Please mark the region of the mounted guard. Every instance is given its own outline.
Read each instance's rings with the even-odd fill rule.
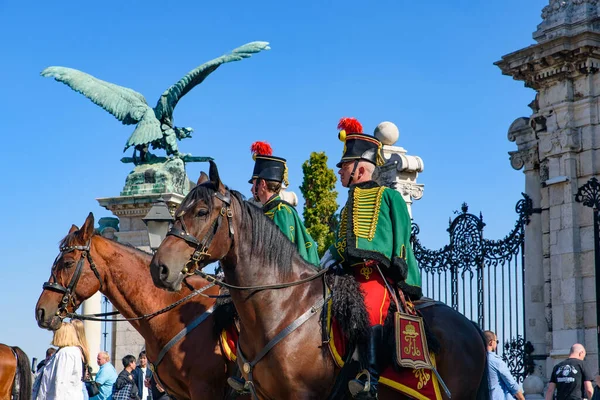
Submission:
[[[399,286],[409,298],[416,300],[421,297],[420,283],[420,275],[410,242],[411,232],[411,221],[405,201],[397,191],[380,185],[372,180],[375,168],[385,163],[382,152],[382,144],[376,137],[364,134],[361,123],[353,118],[342,118],[338,124],[339,138],[344,144],[344,152],[338,165],[342,186],[349,188],[348,199],[341,212],[340,225],[334,242],[320,261],[323,268],[339,264],[357,280],[363,293],[371,327],[368,350],[368,360],[360,360],[368,368],[348,384],[353,398],[366,399],[376,399],[380,368],[377,357],[382,342],[383,328],[390,304],[390,298],[396,295],[390,292],[391,287]]]
[[[300,255],[309,263],[318,266],[319,262],[316,243],[307,231],[294,207],[279,196],[283,185],[289,186],[286,160],[272,155],[272,148],[267,142],[254,142],[251,147],[255,163],[252,176],[248,182],[252,185],[252,194],[255,200],[260,202],[263,206],[263,211],[279,228],[290,241],[295,244]]]
[[[284,235],[294,244],[302,258],[309,263],[319,267],[319,259],[316,242],[312,238],[301,221],[295,208],[289,203],[282,199],[280,195],[283,185],[289,186],[286,160],[272,155],[272,147],[266,142],[257,141],[251,145],[251,150],[255,163],[252,175],[248,182],[252,185],[251,191],[255,201],[260,202],[263,206],[262,210],[265,215],[270,218]],[[243,378],[233,377],[228,377],[228,384],[239,393],[248,393],[247,383]]]

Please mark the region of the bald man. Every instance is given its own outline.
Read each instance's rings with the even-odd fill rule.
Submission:
[[[577,343],[571,347],[570,351],[569,358],[559,363],[554,367],[545,397],[545,400],[562,400],[591,399],[593,395],[593,390],[591,382],[593,378],[587,373],[583,361],[586,355],[586,350],[581,344]],[[553,396],[556,389],[556,397]]]

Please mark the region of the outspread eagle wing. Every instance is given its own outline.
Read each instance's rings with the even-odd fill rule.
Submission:
[[[65,84],[75,91],[82,94],[94,103],[113,115],[124,124],[136,124],[143,118],[146,112],[149,107],[143,95],[131,89],[110,83],[78,70],[70,68],[57,66],[53,66],[45,69],[40,73],[44,77],[52,77],[56,80]]]
[[[45,77],[52,77],[56,80],[65,84],[75,91],[80,93],[113,115],[125,125],[138,124],[136,128],[126,143],[125,150],[130,146],[150,143],[155,140],[161,139],[163,135],[160,123],[156,118],[153,109],[149,107],[144,96],[134,90],[101,80],[81,71],[71,68],[55,66],[44,69],[40,74]]]
[[[197,85],[201,83],[214,71],[222,64],[235,61],[239,61],[261,51],[270,49],[268,42],[255,41],[246,44],[235,49],[230,53],[214,59],[203,64],[191,71],[162,94],[155,109],[157,118],[162,121],[165,116],[172,120],[173,111],[178,101],[186,94]]]

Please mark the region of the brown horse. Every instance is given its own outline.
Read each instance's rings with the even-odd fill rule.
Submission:
[[[183,298],[183,294],[168,293],[154,287],[149,272],[150,255],[137,249],[126,246],[94,234],[94,219],[91,212],[80,230],[74,225],[61,243],[61,252],[53,264],[50,280],[45,286],[36,306],[36,318],[40,327],[52,330],[57,330],[67,311],[74,312],[81,303],[100,290],[124,317],[131,318],[155,312]],[[168,392],[178,399],[225,399],[229,390],[226,382],[227,374],[234,366],[221,353],[221,348],[213,332],[213,316],[211,315],[168,351],[157,369],[158,375]],[[169,341],[199,316],[213,306],[215,300],[199,296],[195,297],[169,311],[149,319],[141,319],[130,323],[145,339],[148,359],[155,362],[160,352]],[[79,278],[72,289],[73,296],[65,301],[65,308],[59,307],[65,294],[52,285],[68,288],[77,272],[78,262],[84,263]],[[208,285],[207,281],[195,278],[189,281],[196,289]],[[218,294],[218,288],[212,287],[203,293],[214,295]],[[88,255],[84,256],[81,251],[89,245]]]
[[[26,354],[18,347],[12,347],[0,343],[0,400],[30,400],[32,392],[32,375],[30,363]]]
[[[220,260],[228,285],[253,287],[293,282],[309,278],[318,272],[301,258],[293,246],[259,209],[244,201],[238,192],[230,191],[220,182],[216,165],[211,162],[210,180],[199,185],[188,194],[177,211],[174,227],[153,257],[151,271],[155,284],[170,290],[179,290],[186,275],[216,260]],[[328,352],[322,348],[322,333],[317,311],[312,317],[273,347],[253,368],[253,382],[260,399],[326,399],[331,393],[338,371]],[[471,321],[445,305],[437,305],[422,309],[424,318],[441,344],[441,350],[437,357],[437,366],[454,399],[489,399],[487,376],[487,355],[480,332]],[[297,285],[278,289],[245,290],[231,289],[231,296],[240,318],[241,326],[239,348],[248,361],[254,360],[271,340],[290,324],[313,309],[318,309],[324,293],[323,280],[317,279]],[[379,399],[394,399],[403,398],[400,394],[380,384]],[[240,364],[248,380],[248,367]]]

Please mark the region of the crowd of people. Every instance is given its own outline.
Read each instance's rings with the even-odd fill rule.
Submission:
[[[151,400],[166,400],[170,398],[154,377],[148,363],[145,351],[141,352],[137,360],[133,355],[127,355],[122,359],[123,370],[118,374],[111,362],[110,355],[103,351],[99,352],[96,359],[99,369],[94,379],[89,365],[90,357],[82,321],[74,320],[70,322],[63,322],[59,329],[55,331],[52,342],[53,346],[46,351],[46,357],[37,365],[33,387],[32,400]]]

